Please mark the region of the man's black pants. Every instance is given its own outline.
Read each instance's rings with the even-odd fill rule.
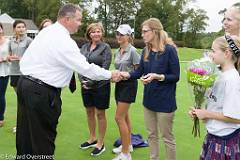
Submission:
[[[27,78],[28,77],[22,75],[18,83],[17,98],[18,103],[17,120],[16,145],[17,150],[17,154],[16,159],[42,159],[44,158],[39,156],[48,156],[48,159],[53,159],[54,152],[55,146],[54,142],[57,134],[56,130],[58,122],[59,117],[61,113],[61,105],[60,90],[56,88],[49,86],[46,84],[42,84]]]

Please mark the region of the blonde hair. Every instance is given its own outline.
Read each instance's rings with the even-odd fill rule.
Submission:
[[[238,30],[239,35],[236,36],[240,36],[240,7],[240,3],[236,3],[230,7],[227,11],[227,12],[230,11],[234,12],[235,19],[236,18],[239,22],[239,27],[238,25],[239,30],[239,32]]]
[[[240,56],[236,56],[233,51],[230,47],[225,37],[226,36],[222,36],[217,38],[213,41],[213,44],[217,45],[217,46],[221,51],[226,52],[224,51],[229,50],[232,54],[232,60],[234,64],[236,69],[239,71],[240,71]],[[240,49],[240,38],[237,36],[231,36],[231,38],[234,42],[236,46]]]
[[[102,23],[98,22],[99,23],[91,23],[87,28],[85,37],[90,41],[92,41],[91,36],[90,38],[90,33],[96,29],[100,29],[102,32],[102,36],[101,41],[103,41],[103,37],[105,32],[103,27]]]
[[[240,13],[240,3],[236,3],[232,5],[231,8],[235,9],[235,10],[239,15]],[[237,17],[239,20],[240,18],[239,16],[238,16]]]
[[[146,26],[147,26],[151,29],[154,34],[154,37],[153,42],[149,43],[146,44],[146,47],[144,55],[144,60],[147,61],[148,61],[148,59],[149,53],[152,47],[152,46],[156,46],[158,48],[156,48],[159,52],[161,55],[165,50],[165,45],[168,44],[175,46],[176,46],[172,40],[172,39],[168,37],[168,35],[166,31],[164,31],[163,26],[159,19],[155,18],[149,18],[142,23],[141,27]]]
[[[128,40],[130,44],[134,45],[132,44],[134,44],[134,39],[132,35],[133,34],[129,35],[127,36],[129,36],[129,40]]]

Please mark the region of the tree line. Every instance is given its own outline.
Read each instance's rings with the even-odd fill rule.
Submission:
[[[205,10],[192,8],[188,5],[195,0],[0,0],[0,8],[2,13],[6,13],[15,18],[23,18],[32,19],[37,25],[45,18],[50,18],[55,22],[58,10],[62,5],[68,2],[78,4],[84,9],[83,14],[83,23],[77,35],[83,37],[87,26],[92,22],[101,21],[105,29],[105,33],[106,37],[114,37],[114,32],[118,25],[125,23],[129,24],[134,28],[135,32],[134,34],[135,38],[141,38],[141,23],[145,20],[151,17],[159,18],[165,29],[168,33],[178,45],[197,48],[206,48],[210,47],[210,42],[207,41],[213,39],[220,33],[203,33],[208,24],[206,22],[208,18]]]

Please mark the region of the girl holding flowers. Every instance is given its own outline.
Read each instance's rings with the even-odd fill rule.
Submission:
[[[204,120],[206,123],[207,132],[200,157],[201,160],[209,160],[216,159],[220,160],[231,159],[240,159],[240,152],[239,148],[240,140],[240,106],[239,102],[240,92],[240,78],[239,74],[237,70],[240,67],[237,64],[240,54],[240,39],[236,36],[228,36],[226,35],[215,39],[212,45],[212,50],[211,57],[214,63],[220,65],[222,69],[218,79],[215,82],[208,96],[208,101],[206,109],[192,109],[189,113],[192,117],[196,116],[200,119]]]

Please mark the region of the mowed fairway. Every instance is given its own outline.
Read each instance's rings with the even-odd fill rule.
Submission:
[[[119,136],[118,129],[114,119],[116,107],[114,97],[114,85],[112,82],[110,109],[106,111],[108,125],[105,140],[106,152],[98,157],[91,157],[90,154],[93,149],[83,150],[79,149],[79,144],[88,139],[88,130],[85,109],[83,106],[80,91],[80,86],[78,82],[78,90],[72,95],[67,88],[63,89],[62,96],[62,112],[58,126],[58,133],[56,143],[55,160],[110,160],[116,155],[112,154],[113,143]],[[186,65],[186,61],[201,57],[201,50],[184,48],[179,48],[179,54],[181,69],[181,76],[177,88],[177,99],[178,109],[176,112],[174,123],[174,133],[176,138],[177,148],[177,160],[197,160],[199,156],[203,139],[205,135],[204,125],[201,126],[201,138],[194,138],[191,133],[192,129],[192,122],[188,115],[189,108],[192,104],[192,100],[189,91],[186,80],[186,74],[185,69]],[[16,152],[15,145],[15,134],[12,133],[12,129],[16,123],[16,96],[12,88],[8,85],[7,94],[7,106],[5,114],[5,126],[0,129],[0,160],[12,159]],[[130,110],[130,115],[133,129],[133,133],[140,133],[146,140],[147,136],[144,123],[142,100],[143,94],[143,86],[139,80],[138,93],[136,103],[132,104]],[[147,146],[146,148],[141,148],[135,149],[132,155],[133,160],[149,160],[149,150]],[[160,154],[160,158],[164,160],[165,150],[161,140]]]

